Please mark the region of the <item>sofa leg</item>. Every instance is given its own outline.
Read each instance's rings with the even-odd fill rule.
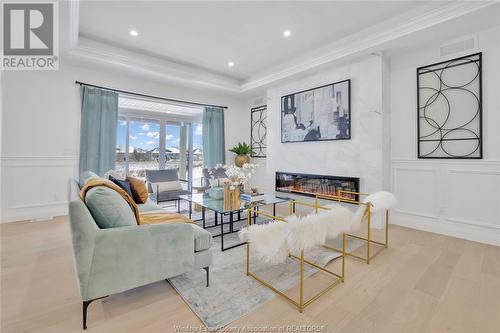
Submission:
[[[83,313],[83,330],[87,329],[87,311],[88,307],[93,300],[89,300],[91,301],[83,301],[83,309],[82,307]]]
[[[203,269],[206,271],[206,287],[209,287],[209,268],[208,266]]]
[[[102,297],[82,302],[82,318],[83,330],[87,329],[87,310],[90,304],[91,303],[96,300],[104,298],[109,296],[106,296]]]

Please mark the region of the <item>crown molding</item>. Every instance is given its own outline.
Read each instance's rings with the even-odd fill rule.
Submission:
[[[416,8],[404,14],[353,34],[320,49],[306,53],[299,59],[281,64],[259,73],[244,81],[238,80],[211,72],[204,69],[182,64],[162,58],[151,56],[91,40],[78,35],[79,23],[79,0],[70,1],[67,9],[69,20],[69,55],[78,60],[84,60],[99,64],[115,67],[166,81],[220,90],[235,93],[247,92],[267,86],[278,81],[319,67],[346,58],[381,49],[383,45],[397,39],[447,21],[473,12],[495,4],[495,1],[474,1],[434,2]]]
[[[115,67],[139,74],[143,74],[167,81],[209,88],[224,90],[231,92],[241,92],[241,82],[236,80],[217,75],[201,69],[142,54],[132,51],[108,45],[80,36],[76,47],[72,48],[68,53],[71,57],[96,63]]]
[[[242,92],[249,91],[254,89],[312,69],[328,63],[342,59],[349,56],[355,56],[365,52],[369,52],[373,50],[377,47],[394,40],[411,34],[444,22],[470,13],[494,4],[496,2],[466,1],[467,2],[437,3],[432,3],[424,7],[416,9],[405,14],[372,27],[365,29],[322,48],[319,52],[317,51],[315,55],[310,56],[295,64],[292,63],[282,64],[280,68],[273,68],[265,72],[258,74],[244,82],[241,87]]]

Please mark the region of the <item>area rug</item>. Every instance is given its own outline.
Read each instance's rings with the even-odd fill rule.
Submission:
[[[276,294],[252,278],[246,275],[246,246],[241,246],[222,252],[220,250],[220,236],[214,239],[212,248],[213,254],[213,262],[210,268],[210,287],[205,286],[205,274],[204,270],[194,271],[168,280],[170,283],[210,331],[215,330],[227,325],[276,296]],[[285,263],[277,265],[264,264],[256,260],[251,261],[251,270],[282,291],[288,290],[299,282],[299,266],[297,260],[289,259]],[[318,247],[306,253],[308,259],[323,267],[341,254]],[[237,233],[224,237],[225,247],[238,242]],[[364,242],[357,240],[347,242],[347,251],[352,251],[361,246]],[[305,265],[305,275],[310,276],[318,270]],[[340,247],[340,240],[331,242],[332,245]],[[212,228],[212,233],[216,234],[221,228]]]

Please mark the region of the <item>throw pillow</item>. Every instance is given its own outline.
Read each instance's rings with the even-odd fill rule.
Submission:
[[[86,193],[85,202],[90,212],[96,223],[101,229],[119,227],[134,225],[138,225],[133,211],[129,205],[123,197],[113,189],[102,186],[98,186],[91,189]]]
[[[133,177],[128,176],[126,179],[129,182],[134,201],[138,204],[145,204],[148,198],[148,191],[145,183],[143,180]]]
[[[151,188],[152,186],[153,193],[156,193],[157,191],[162,192],[168,191],[181,190],[183,189],[181,184],[180,181],[176,180],[177,181],[169,181],[165,182],[151,183]]]
[[[126,176],[119,172],[115,170],[109,170],[104,174],[104,178],[109,179],[110,179],[109,177],[111,176],[115,178],[123,181],[126,180]]]
[[[110,182],[111,181],[122,188],[124,190],[125,190],[130,197],[133,198],[133,196],[130,184],[127,180],[121,180],[114,177],[110,175],[109,178]]]

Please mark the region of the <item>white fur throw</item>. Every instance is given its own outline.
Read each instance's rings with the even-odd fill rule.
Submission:
[[[385,210],[393,208],[397,205],[397,201],[393,194],[389,192],[381,191],[370,195],[363,199],[363,203],[371,203],[370,211],[371,213],[371,227],[378,229],[382,229],[385,225],[384,221],[385,219],[383,213]]]
[[[371,211],[376,212],[383,211],[395,207],[397,204],[397,200],[393,194],[389,192],[384,191],[380,191],[366,197],[362,202],[366,203],[370,202],[372,204]]]
[[[241,240],[245,240],[252,244],[253,247],[256,251],[257,256],[264,262],[272,264],[277,264],[285,261],[288,255],[288,251],[286,243],[287,235],[287,223],[276,221],[272,221],[268,223],[259,225],[255,224],[249,227],[251,228],[246,227],[239,231],[239,236]]]
[[[251,243],[253,248],[262,261],[273,264],[284,262],[290,252],[296,254],[302,250],[308,250],[314,247],[325,243],[327,239],[333,239],[345,232],[349,232],[359,229],[366,210],[366,205],[360,205],[355,213],[340,204],[334,204],[326,206],[329,210],[324,210],[317,213],[312,213],[301,217],[293,215],[286,218],[287,223],[279,221],[272,221],[266,224],[255,225],[242,229],[239,234],[241,240],[246,240]],[[367,197],[363,202],[372,204],[372,211],[376,212],[391,208],[395,206],[397,201],[391,193],[387,192],[378,192]]]

